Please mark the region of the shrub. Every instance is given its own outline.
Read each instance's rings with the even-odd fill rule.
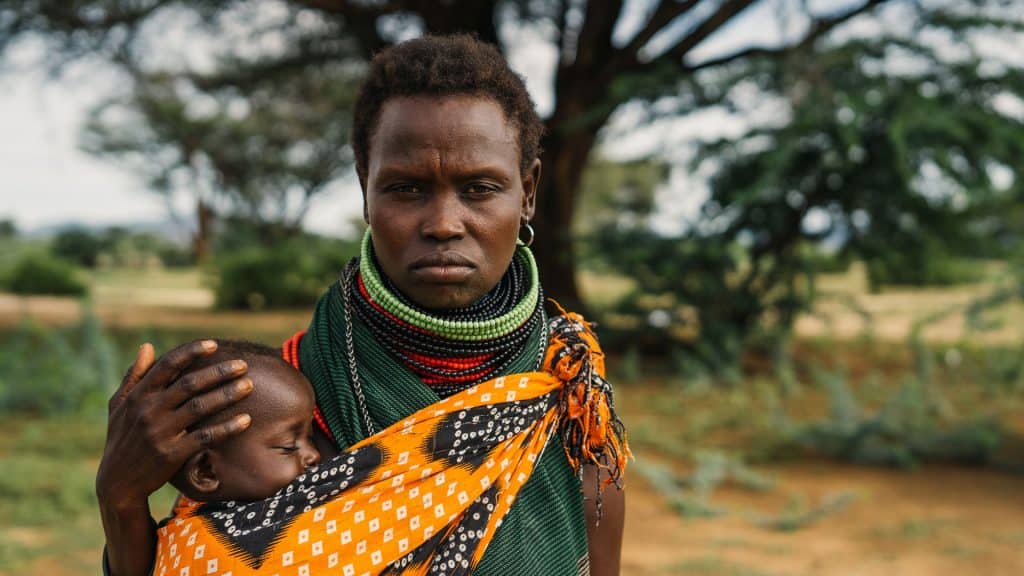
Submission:
[[[984,277],[984,267],[982,262],[952,256],[936,252],[922,255],[903,253],[898,250],[893,250],[867,262],[868,281],[872,289],[876,290],[884,286],[948,286],[976,282]]]
[[[270,248],[254,247],[219,255],[213,263],[217,276],[215,290],[216,306],[220,308],[242,309],[287,308],[312,305],[337,275],[346,262],[357,252],[357,244],[339,240],[311,237],[299,237],[282,242]]]
[[[852,262],[850,255],[846,253],[836,253],[830,252],[819,247],[806,248],[801,252],[801,256],[805,261],[808,267],[815,272],[825,274],[835,274],[844,273],[848,271]]]
[[[0,219],[0,240],[6,240],[16,238],[18,235],[18,230],[17,225],[12,219]]]
[[[947,401],[936,388],[918,378],[910,377],[889,396],[875,413],[867,413],[855,397],[844,374],[819,372],[815,375],[829,394],[831,414],[825,419],[799,427],[794,439],[797,444],[818,453],[862,464],[888,466],[906,468],[925,462],[950,462],[980,465],[991,464],[1006,434],[999,423],[990,419],[952,421]]]
[[[82,296],[88,291],[85,284],[79,277],[76,267],[68,261],[43,253],[30,253],[22,257],[15,265],[7,280],[8,287],[12,292],[20,294],[37,294]]]
[[[70,329],[54,329],[27,322],[20,325],[4,337],[0,354],[0,413],[23,413],[46,414],[72,413],[103,406],[112,386],[120,380],[119,362],[112,342],[91,314],[86,313],[81,324]]]
[[[57,257],[87,268],[92,268],[96,266],[98,257],[107,248],[107,242],[99,235],[85,228],[74,227],[62,230],[54,236],[51,247],[51,252]]]

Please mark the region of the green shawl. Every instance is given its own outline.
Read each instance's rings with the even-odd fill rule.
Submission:
[[[563,576],[588,573],[588,553],[581,484],[571,468],[557,436],[550,441],[533,473],[497,532],[475,574],[481,576],[518,575],[545,576]],[[340,286],[336,281],[319,300],[309,327],[299,346],[300,367],[314,387],[317,404],[340,450],[367,437],[350,382],[345,340],[347,318]],[[388,353],[357,317],[352,326],[356,362],[370,416],[379,430],[439,400],[438,396],[409,370]],[[510,367],[509,374],[534,370],[541,338],[547,333],[540,326]]]

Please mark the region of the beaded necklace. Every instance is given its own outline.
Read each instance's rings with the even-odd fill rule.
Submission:
[[[370,298],[394,316],[407,323],[447,339],[465,341],[491,340],[518,328],[534,313],[541,299],[536,264],[529,250],[520,245],[513,259],[513,265],[527,266],[529,285],[525,294],[506,294],[510,288],[519,289],[526,278],[522,270],[517,272],[516,285],[508,286],[509,275],[507,271],[497,287],[475,304],[467,308],[439,313],[428,311],[412,303],[395,289],[388,279],[379,273],[371,242],[371,232],[368,228],[361,245],[360,278]],[[504,308],[511,303],[512,309]],[[515,300],[509,300],[507,296],[512,296]]]
[[[399,292],[388,278],[380,273],[368,231],[363,239],[358,274],[347,285],[347,298],[354,312],[385,348],[443,398],[504,372],[538,330],[547,331],[536,265],[528,248],[519,245],[508,269],[496,287],[471,306],[459,309],[438,311],[423,309]],[[547,338],[542,337],[538,353],[538,366]]]

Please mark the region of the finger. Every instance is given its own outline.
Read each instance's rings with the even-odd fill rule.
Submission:
[[[139,382],[148,390],[161,389],[165,388],[176,379],[190,365],[195,361],[214,352],[217,347],[216,342],[211,340],[197,340],[179,346],[164,354]]]
[[[126,393],[139,382],[153,365],[155,358],[155,354],[153,345],[147,342],[141,345],[139,349],[135,360],[129,369],[121,383],[121,389]]]
[[[244,413],[235,416],[223,422],[202,427],[195,430],[186,435],[181,447],[190,454],[195,452],[202,448],[216,444],[247,429],[251,423],[251,418],[248,414]]]
[[[168,407],[175,408],[183,404],[187,404],[198,396],[209,391],[231,380],[237,379],[244,375],[247,370],[247,364],[241,360],[229,360],[189,372],[181,376],[172,384],[168,387],[164,399]]]
[[[154,362],[155,354],[152,344],[147,342],[142,344],[137,353],[136,359],[125,374],[118,388],[112,396],[110,400],[109,408],[112,410],[131,392],[152,366]]]
[[[248,396],[253,390],[252,380],[248,378],[240,378],[210,391],[190,398],[175,410],[174,419],[175,428],[186,429],[208,417],[214,415]]]

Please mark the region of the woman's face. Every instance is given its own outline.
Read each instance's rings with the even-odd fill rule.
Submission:
[[[487,98],[469,96],[393,98],[384,103],[370,145],[364,193],[364,215],[373,232],[373,245],[381,268],[403,294],[427,309],[447,309],[465,307],[475,302],[499,282],[513,256],[520,223],[532,217],[540,163],[536,159],[524,175],[521,171],[516,129],[509,124],[499,104]]]

